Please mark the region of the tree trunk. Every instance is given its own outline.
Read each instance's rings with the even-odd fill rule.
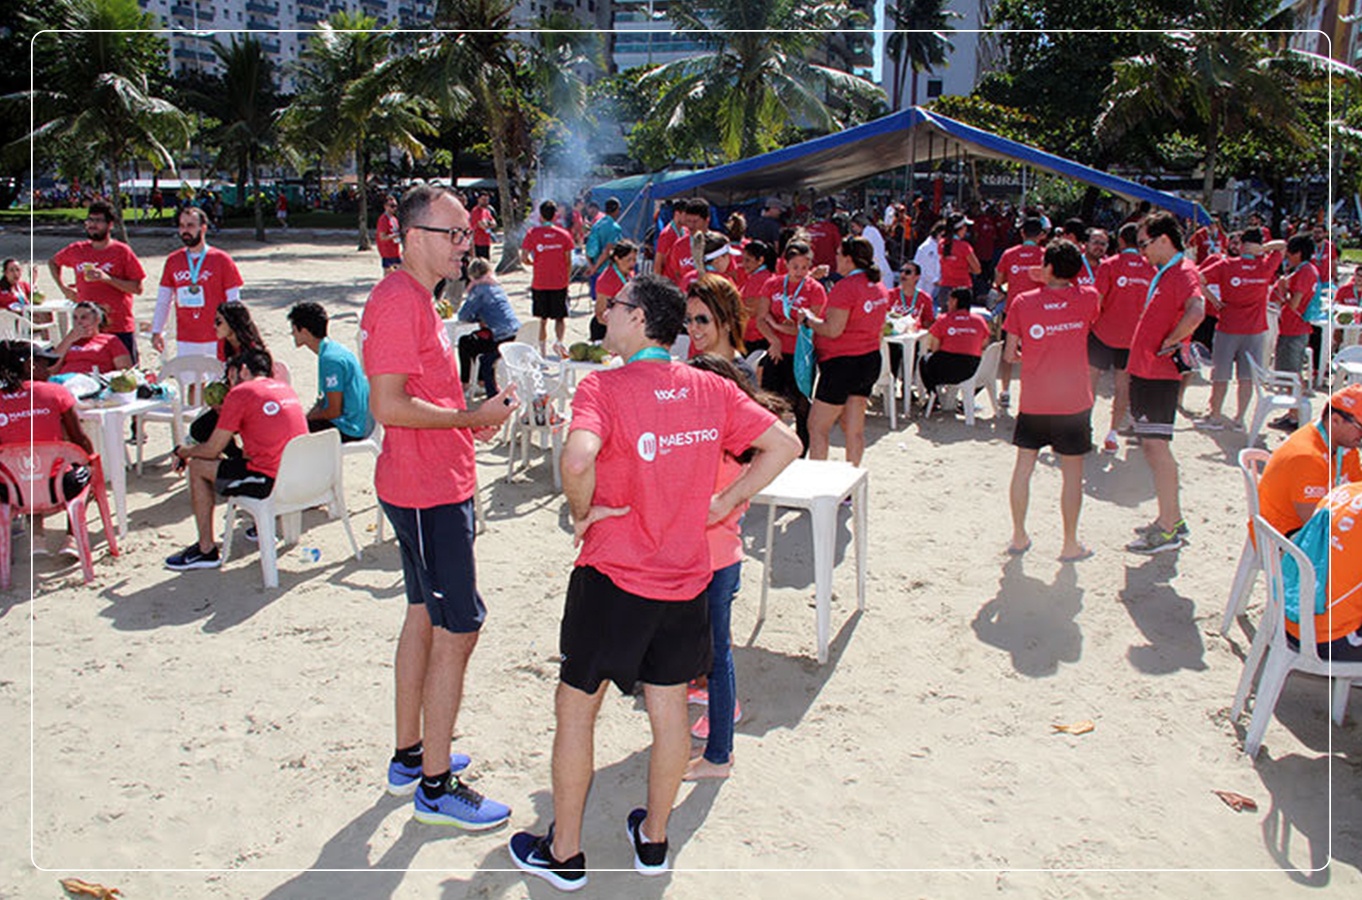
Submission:
[[[252,203],[254,209],[255,239],[263,244],[266,240],[264,220],[264,211],[260,202]],[[261,193],[258,161],[252,157],[250,162],[254,195],[259,198]]]
[[[903,62],[902,55],[902,51],[894,55],[892,69],[892,83],[893,89],[891,105],[891,111],[899,111],[902,107],[902,68]]]
[[[919,74],[916,67],[912,67],[910,77],[910,106],[917,106],[918,84],[918,78]]]
[[[117,153],[112,153],[108,161],[110,169],[110,176],[112,181],[110,196],[115,215],[115,224],[117,232],[117,239],[124,243],[128,243],[128,238],[122,210],[122,200],[119,173],[119,162]]]
[[[1208,211],[1212,208],[1212,203],[1214,188],[1215,170],[1218,154],[1218,146],[1223,109],[1221,101],[1214,95],[1211,99],[1210,122],[1207,134],[1205,169],[1203,179],[1203,204]]]
[[[757,136],[759,125],[757,118],[761,95],[758,85],[749,85],[744,92],[743,111],[743,117],[739,155],[739,159],[745,159],[758,154],[759,148]]]
[[[372,246],[367,226],[367,180],[369,158],[362,136],[356,146],[356,162],[358,185],[358,228],[359,238],[357,251],[368,251]]]
[[[490,113],[489,135],[493,154],[494,170],[498,186],[499,212],[503,233],[501,257],[496,268],[498,275],[521,269],[518,248],[518,236],[520,219],[511,196],[509,171],[505,148],[506,124],[504,117],[491,94],[486,83],[480,85],[485,107]]]

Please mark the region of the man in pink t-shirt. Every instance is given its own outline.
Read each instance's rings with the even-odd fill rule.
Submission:
[[[1007,316],[1005,355],[1013,362],[1021,362],[1021,397],[1012,442],[1018,449],[1009,492],[1014,532],[1007,552],[1018,556],[1030,548],[1031,539],[1025,527],[1031,478],[1041,449],[1050,444],[1059,457],[1063,483],[1060,503],[1063,531],[1062,562],[1077,562],[1092,554],[1078,539],[1077,530],[1082,498],[1083,458],[1092,448],[1091,411],[1094,397],[1088,375],[1088,333],[1097,316],[1101,300],[1095,288],[1074,283],[1084,273],[1081,252],[1072,242],[1054,241],[1045,250],[1043,266],[1044,286],[1019,296]]]
[[[1118,252],[1098,265],[1094,286],[1101,298],[1101,311],[1088,336],[1088,356],[1093,392],[1096,393],[1098,379],[1104,371],[1113,371],[1113,400],[1108,432],[1103,442],[1102,451],[1112,455],[1119,451],[1118,431],[1126,421],[1129,409],[1129,383],[1128,362],[1131,339],[1144,305],[1149,285],[1155,271],[1140,253],[1138,246],[1138,226],[1127,222],[1117,231]]]
[[[575,245],[573,237],[567,230],[553,223],[558,207],[551,199],[540,203],[539,212],[544,224],[530,229],[522,241],[520,252],[521,262],[533,268],[531,288],[532,315],[540,319],[538,342],[541,355],[546,352],[547,322],[553,319],[557,346],[562,354],[562,345],[566,332],[566,320],[568,313],[568,294],[571,272],[571,255]]]
[[[412,795],[416,820],[477,830],[494,827],[509,818],[510,809],[469,789],[455,774],[469,764],[469,756],[449,752],[463,690],[464,674],[486,612],[474,578],[474,435],[500,426],[518,405],[511,386],[468,412],[455,356],[432,299],[438,281],[455,277],[470,240],[469,214],[453,194],[437,186],[419,185],[404,193],[397,212],[404,249],[403,266],[387,275],[372,291],[361,318],[363,364],[370,383],[370,411],[385,428],[382,451],[375,468],[375,490],[399,540],[408,605],[396,655],[396,750],[388,768],[387,791],[398,796]]]
[[[562,888],[582,887],[586,878],[582,839],[583,812],[594,769],[592,750],[595,719],[611,681],[627,690],[641,681],[654,737],[649,766],[648,806],[630,812],[627,821],[637,871],[652,875],[667,871],[667,823],[691,752],[685,701],[688,680],[709,669],[712,650],[705,591],[712,573],[705,530],[770,482],[802,449],[797,436],[728,380],[672,361],[667,349],[680,331],[687,307],[679,289],[658,274],[637,277],[607,303],[605,346],[629,361],[625,366],[588,375],[576,390],[570,434],[562,456],[563,487],[581,550],[570,581],[560,635],[561,667],[556,699],[556,734],[553,747],[553,830],[549,835],[515,834],[509,846],[517,866]],[[758,452],[747,470],[717,495],[700,486],[715,484],[723,454],[739,455],[751,446]]]
[[[475,207],[469,211],[471,225],[473,229],[473,243],[474,255],[479,258],[490,259],[493,239],[493,233],[497,226],[497,221],[495,215],[490,206],[490,196],[484,191],[478,195]]]
[[[145,272],[139,260],[129,246],[110,237],[115,214],[111,206],[101,200],[90,205],[84,227],[89,240],[75,242],[58,251],[48,263],[52,278],[64,295],[72,302],[90,300],[105,309],[105,330],[116,335],[123,342],[134,365],[139,361],[136,340],[136,324],[133,312],[133,296],[142,293]],[[74,285],[67,285],[62,278],[62,267],[72,268],[75,274]]]
[[[191,502],[197,530],[197,541],[164,561],[168,568],[179,571],[219,567],[221,562],[213,531],[213,513],[217,495],[263,498],[271,494],[285,445],[294,437],[308,433],[303,407],[290,386],[273,378],[273,361],[266,350],[249,350],[229,362],[227,375],[232,385],[220,409],[217,424],[208,440],[200,444],[178,446],[172,449],[178,465],[187,462]],[[240,435],[242,456],[223,458],[223,453],[235,435]]]
[[[395,196],[388,194],[385,198],[384,212],[378,218],[376,226],[376,242],[383,271],[385,275],[389,269],[399,267],[402,261],[402,254],[400,240],[400,228],[396,217],[398,202]]]
[[[992,286],[995,291],[1005,290],[1004,306],[1000,318],[1004,321],[1013,301],[1022,294],[1039,286],[1032,274],[1037,272],[1043,261],[1044,248],[1039,243],[1043,230],[1043,224],[1039,218],[1032,216],[1022,220],[1021,229],[1022,243],[1008,248],[1002,253],[993,277]],[[1010,386],[1012,375],[1012,365],[1004,360],[999,367],[1001,386],[999,401],[1005,410],[1010,404]]]
[[[152,324],[152,344],[158,353],[165,354],[164,332],[172,305],[175,309],[176,331],[176,356],[190,355],[217,358],[219,347],[214,320],[219,306],[227,301],[240,301],[240,291],[243,281],[233,260],[226,252],[207,245],[208,218],[201,208],[190,206],[180,211],[178,218],[179,236],[184,246],[167,257],[158,289],[157,301]]]

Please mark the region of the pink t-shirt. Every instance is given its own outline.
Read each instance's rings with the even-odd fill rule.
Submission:
[[[1181,376],[1169,355],[1159,356],[1158,350],[1182,317],[1190,300],[1201,295],[1199,276],[1195,264],[1184,258],[1179,264],[1168,267],[1157,281],[1156,291],[1141,314],[1132,338],[1128,367],[1131,375],[1151,380],[1180,380]]]
[[[631,508],[627,514],[599,521],[586,532],[576,565],[595,567],[622,589],[648,599],[687,601],[703,592],[712,574],[705,522],[723,454],[740,455],[776,420],[729,380],[679,364],[641,361],[620,368],[590,373],[579,385],[573,400],[572,431],[585,430],[597,435],[602,443],[596,462],[596,482],[592,505]]]
[[[673,243],[668,252],[661,274],[670,279],[676,284],[681,285],[687,274],[695,272],[695,264],[688,235],[685,239],[679,239]]]
[[[489,207],[476,206],[469,211],[470,223],[473,230],[473,245],[478,246],[490,246],[492,242],[491,224],[496,220]]]
[[[177,342],[210,343],[217,341],[214,319],[219,306],[226,301],[227,290],[241,287],[243,282],[235,263],[227,253],[214,247],[208,246],[196,279],[192,280],[187,249],[182,248],[167,256],[159,286],[172,289],[175,293]],[[190,287],[198,287],[198,292],[191,291]]]
[[[0,393],[0,444],[28,444],[32,441],[42,442],[66,440],[61,420],[64,412],[74,408],[75,400],[71,393],[57,383],[23,381],[19,390],[11,393]]]
[[[70,346],[56,374],[92,373],[96,365],[102,374],[108,374],[118,369],[116,357],[128,355],[127,348],[117,336],[107,333],[100,333],[84,341],[75,343]]]
[[[1094,403],[1088,366],[1087,335],[1098,314],[1101,299],[1094,287],[1073,285],[1065,288],[1043,287],[1019,296],[1006,320],[1005,331],[1018,336],[1021,355],[1021,386],[1020,411],[1027,414],[1068,415],[1089,410]]]
[[[955,310],[943,314],[934,321],[928,332],[940,341],[939,351],[970,356],[980,356],[990,336],[990,326],[988,320],[980,314],[964,310]]]
[[[821,220],[811,224],[808,228],[809,240],[815,266],[822,265],[827,265],[831,268],[835,266],[835,257],[842,240],[842,235],[836,224],[829,220]]]
[[[887,289],[882,281],[871,283],[864,272],[855,272],[837,281],[828,294],[827,309],[846,309],[849,314],[845,329],[838,337],[826,337],[816,332],[813,339],[818,360],[864,355],[878,350],[889,305]]]
[[[662,228],[658,236],[655,247],[655,270],[659,274],[666,276],[665,265],[672,248],[678,240],[685,241],[689,236],[688,229],[678,226],[674,220]]]
[[[290,386],[272,378],[255,378],[240,383],[229,390],[219,413],[218,428],[239,434],[248,469],[276,478],[284,448],[291,439],[308,431],[304,409]]]
[[[53,256],[51,260],[58,265],[72,268],[75,272],[75,285],[79,299],[92,301],[104,308],[107,315],[106,329],[111,332],[132,332],[136,328],[133,313],[133,297],[104,282],[86,281],[82,264],[93,264],[109,275],[120,280],[143,281],[145,273],[137,257],[127,245],[112,239],[104,249],[96,249],[89,240],[73,242]]]
[[[1302,294],[1302,299],[1299,308],[1291,307],[1284,296],[1279,322],[1279,335],[1307,335],[1311,333],[1310,325],[1304,319],[1302,315],[1310,303],[1319,282],[1318,272],[1313,264],[1306,261],[1290,274],[1287,288],[1289,294]]]
[[[0,308],[19,312],[32,305],[32,288],[29,283],[21,281],[12,287],[0,282]]]
[[[574,243],[571,233],[558,226],[539,226],[529,230],[522,242],[522,248],[532,254],[533,265],[532,290],[559,290],[567,288],[570,280],[571,258]]]
[[[382,259],[400,259],[402,255],[400,241],[400,227],[396,218],[385,211],[379,216],[376,226],[376,240],[378,253]]]
[[[741,287],[740,293],[746,312],[747,318],[743,339],[747,343],[765,339],[757,327],[757,314],[758,298],[768,295],[768,282],[772,276],[768,269],[763,266],[748,274]]]
[[[953,239],[949,256],[944,252],[945,240],[940,241],[940,276],[937,284],[946,287],[967,287],[971,285],[971,275],[968,268],[968,258],[973,249],[967,241],[960,239]]]
[[[931,297],[923,291],[917,290],[915,296],[910,300],[904,297],[903,288],[898,286],[890,294],[890,312],[897,316],[918,316],[921,326],[930,326],[936,317]]]
[[[1137,250],[1125,250],[1103,261],[1097,272],[1095,287],[1102,299],[1100,316],[1092,328],[1093,334],[1109,347],[1128,350],[1137,323],[1141,314],[1151,280],[1156,271]]]
[[[786,313],[786,301],[791,308],[802,307],[821,317],[828,302],[827,292],[819,282],[807,275],[801,282],[795,282],[786,275],[776,275],[768,279],[765,288],[766,295],[770,298],[770,315],[776,323],[787,324],[793,321]],[[783,354],[795,353],[797,335],[778,332]]]
[[[1044,260],[1044,249],[1038,245],[1024,243],[1009,248],[1002,254],[998,266],[998,271],[1003,273],[1003,282],[1007,288],[1005,311],[1010,311],[1012,302],[1023,293],[1041,286],[1030,276],[1031,269],[1041,266]]]
[[[400,374],[408,376],[405,388],[409,395],[447,409],[462,410],[466,408],[460,375],[445,327],[435,310],[431,292],[404,270],[388,274],[372,291],[361,318],[364,369],[371,381],[379,374]],[[405,508],[426,508],[463,502],[473,496],[476,486],[474,447],[470,430],[461,428],[437,429],[385,426],[383,445],[375,470],[375,488],[380,500]]]
[[[707,527],[706,534],[712,571],[717,571],[741,561],[744,555],[741,533],[741,519],[750,504],[742,503],[731,511],[729,515],[719,522]],[[739,477],[747,467],[728,454],[724,454],[721,461],[718,478],[714,493],[718,494]]]
[[[606,263],[602,269],[596,283],[596,293],[598,298],[603,297],[608,298],[617,296],[622,289],[626,281],[632,278],[632,271],[622,273],[624,277],[622,278],[619,268],[612,263]]]
[[[1217,326],[1217,330],[1231,334],[1262,334],[1268,328],[1266,312],[1268,292],[1281,261],[1281,253],[1271,253],[1261,257],[1222,257],[1203,269],[1203,275],[1208,285],[1218,288],[1221,306]]]

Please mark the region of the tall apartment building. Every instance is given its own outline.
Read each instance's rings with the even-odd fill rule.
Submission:
[[[187,71],[216,72],[217,59],[211,48],[210,37],[228,43],[233,31],[262,32],[257,36],[277,67],[283,90],[290,91],[295,87],[289,66],[297,59],[311,29],[334,12],[347,10],[372,16],[382,25],[416,28],[428,25],[434,13],[435,0],[354,0],[340,4],[330,0],[138,0],[142,9],[158,17],[169,30],[169,68],[176,74]]]
[[[956,30],[945,33],[952,46],[946,62],[930,71],[919,74],[916,104],[920,105],[944,95],[969,95],[981,78],[1000,64],[993,38],[978,31],[987,26],[993,0],[952,0],[947,5],[947,9],[959,14],[962,18],[952,19],[949,24]],[[884,62],[884,78],[890,78],[894,67],[887,57]],[[913,101],[905,88],[901,106],[906,107],[912,105]],[[886,13],[885,28],[893,28],[893,22]],[[886,6],[895,0],[885,0]],[[892,98],[892,90],[886,90]]]

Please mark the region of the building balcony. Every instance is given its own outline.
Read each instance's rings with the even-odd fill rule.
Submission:
[[[265,20],[253,15],[248,15],[246,25],[249,30],[264,30],[271,31],[276,29],[278,23]]]
[[[275,3],[260,2],[260,0],[247,0],[245,6],[247,11],[269,15],[278,15],[279,11],[279,4]]]

